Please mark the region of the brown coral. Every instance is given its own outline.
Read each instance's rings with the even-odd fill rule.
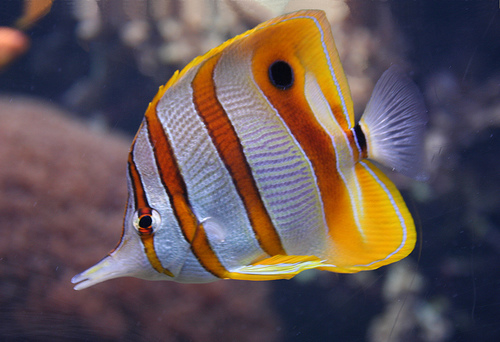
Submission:
[[[82,123],[73,122],[47,103],[21,98],[2,97],[0,101],[0,161],[0,224],[2,235],[0,243],[0,305],[2,312],[0,336],[29,340],[105,339],[110,340],[214,341],[218,340],[259,341],[276,341],[278,320],[268,305],[269,284],[225,281],[202,285],[187,285],[165,282],[150,282],[128,278],[107,282],[90,290],[77,292],[72,289],[70,277],[92,264],[113,247],[119,237],[124,203],[126,197],[125,166],[130,139],[91,129]]]

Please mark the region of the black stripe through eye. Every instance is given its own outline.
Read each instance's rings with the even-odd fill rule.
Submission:
[[[294,82],[294,76],[293,71],[290,65],[283,61],[275,61],[269,68],[269,78],[272,84],[277,88],[283,90],[290,88]]]

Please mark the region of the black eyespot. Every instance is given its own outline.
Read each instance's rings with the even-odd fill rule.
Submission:
[[[159,213],[155,210],[150,208],[141,208],[135,212],[135,218],[133,222],[134,227],[141,236],[150,235],[154,233],[159,227],[161,221]]]
[[[269,78],[272,84],[277,88],[283,90],[290,88],[293,84],[294,80],[294,76],[293,71],[290,65],[283,61],[275,61],[269,68]]]

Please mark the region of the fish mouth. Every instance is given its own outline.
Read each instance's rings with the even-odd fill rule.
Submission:
[[[81,290],[108,280],[121,277],[132,277],[153,280],[172,279],[173,275],[171,276],[159,272],[152,267],[142,246],[139,236],[136,234],[123,239],[117,247],[100,261],[96,264],[81,273],[74,276],[71,280],[75,290]]]
[[[121,267],[112,256],[113,255],[108,255],[95,265],[91,267],[83,272],[74,276],[71,280],[72,283],[75,284],[74,289],[77,290],[81,290],[102,282],[114,278],[126,276],[128,272]]]
[[[81,290],[102,282],[112,279],[126,276],[146,279],[153,278],[157,272],[153,270],[144,254],[136,241],[132,241],[125,238],[115,250],[111,252],[99,262],[81,273],[74,276],[71,280],[75,290]]]

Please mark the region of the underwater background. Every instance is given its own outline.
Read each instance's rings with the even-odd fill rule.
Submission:
[[[285,8],[278,6],[284,1],[222,0],[55,0],[49,13],[24,31],[26,52],[0,68],[0,341],[285,341],[500,341],[500,188],[500,3],[496,0],[448,1],[291,0]],[[320,8],[326,11],[349,82],[357,116],[361,114],[377,79],[391,64],[399,64],[409,73],[424,94],[430,117],[426,139],[428,181],[422,184],[391,173],[416,220],[419,238],[414,252],[402,261],[375,271],[346,275],[309,271],[291,280],[264,282],[224,281],[200,285],[145,281],[131,278],[115,279],[82,291],[74,291],[70,277],[92,265],[115,246],[120,234],[126,197],[125,173],[128,150],[150,100],[174,72],[205,51],[273,16],[302,8]],[[0,2],[0,27],[13,27],[23,12],[24,1],[4,0]]]

